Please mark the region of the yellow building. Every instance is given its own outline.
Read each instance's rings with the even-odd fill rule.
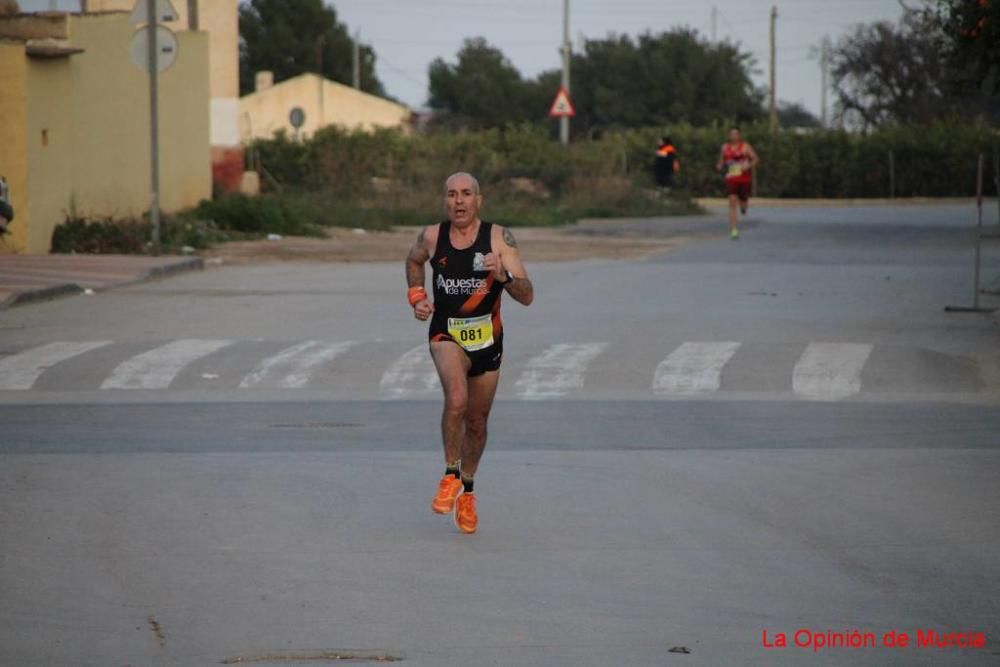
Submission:
[[[271,138],[276,131],[284,129],[290,136],[295,136],[297,130],[291,125],[290,114],[293,108],[300,108],[304,115],[304,123],[298,131],[301,136],[309,136],[322,127],[335,125],[350,129],[372,130],[378,128],[396,128],[406,130],[410,128],[411,110],[407,107],[326,79],[311,73],[303,74],[275,84],[271,72],[258,72],[255,92],[240,98],[240,110],[241,130],[244,141],[261,138]]]
[[[208,33],[209,45],[210,117],[210,136],[213,179],[229,191],[238,187],[244,164],[240,130],[239,109],[239,47],[238,0],[171,0],[171,4],[177,15],[177,19],[162,24],[173,31],[199,30]],[[138,0],[82,0],[85,12],[131,11]]]
[[[0,18],[0,174],[8,179],[16,216],[7,239],[0,242],[0,252],[48,253],[53,228],[69,215],[133,217],[148,209],[150,199],[148,77],[129,60],[129,44],[135,29],[125,12],[91,14],[37,14]],[[168,212],[186,208],[211,195],[208,35],[204,32],[178,31],[178,58],[172,68],[160,74],[161,208]]]

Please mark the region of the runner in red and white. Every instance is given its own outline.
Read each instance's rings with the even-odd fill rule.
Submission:
[[[724,171],[728,195],[728,218],[731,237],[734,241],[739,238],[737,206],[744,215],[747,211],[751,189],[753,169],[759,164],[759,158],[751,145],[742,139],[739,128],[734,127],[729,130],[729,141],[722,146],[716,168]]]
[[[480,219],[479,214],[483,199],[476,178],[462,171],[449,177],[445,185],[445,208],[448,220],[422,230],[405,260],[410,304],[418,321],[431,320],[429,332],[430,350],[444,393],[442,429],[446,469],[431,507],[436,513],[454,513],[455,523],[462,532],[475,533],[478,523],[473,480],[486,444],[487,421],[496,392],[503,351],[503,326],[499,311],[503,291],[527,307],[533,300],[533,287],[522,264],[517,244],[510,230]],[[432,262],[433,303],[428,297],[424,286],[426,261]]]

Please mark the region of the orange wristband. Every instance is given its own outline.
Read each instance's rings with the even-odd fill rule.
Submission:
[[[428,297],[424,287],[411,287],[408,291],[408,300],[410,305],[414,306],[421,301],[426,300]]]

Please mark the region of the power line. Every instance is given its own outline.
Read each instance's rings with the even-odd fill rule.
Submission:
[[[781,47],[776,50],[779,52],[792,52],[806,50],[811,49],[816,47],[816,43],[806,43],[793,46],[785,47]]]
[[[442,8],[447,8],[449,12],[475,12],[479,10],[514,12],[523,16],[524,12],[531,12],[539,14],[558,14],[560,8],[537,3],[516,4],[510,3],[502,3],[480,4],[462,0],[453,1],[449,0],[438,0],[434,2],[425,1],[421,5],[421,9],[432,9],[426,5],[435,5]],[[342,0],[336,4],[343,4]]]
[[[438,38],[429,37],[425,39],[409,39],[377,38],[369,37],[367,41],[374,45],[376,43],[381,44],[404,45],[442,45],[442,40]],[[521,47],[552,48],[551,41],[534,40],[526,41],[514,41],[504,40],[502,46],[506,47],[513,46]],[[496,46],[501,46],[499,43],[496,44],[490,43]]]
[[[407,70],[396,65],[386,59],[382,55],[378,55],[376,61],[376,65],[384,65],[398,74],[416,85],[425,86],[427,82],[424,80],[419,80],[409,73],[416,70]]]

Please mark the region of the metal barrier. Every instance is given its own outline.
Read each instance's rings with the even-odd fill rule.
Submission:
[[[999,309],[981,307],[979,298],[981,293],[987,293],[981,286],[981,249],[983,239],[1000,238],[1000,227],[993,229],[985,229],[983,225],[983,186],[984,154],[978,155],[976,194],[977,220],[975,242],[973,280],[973,297],[972,306],[945,306],[945,312],[971,312],[990,313]],[[996,172],[996,157],[995,159],[995,182],[998,186],[998,202],[1000,202],[1000,176]]]

